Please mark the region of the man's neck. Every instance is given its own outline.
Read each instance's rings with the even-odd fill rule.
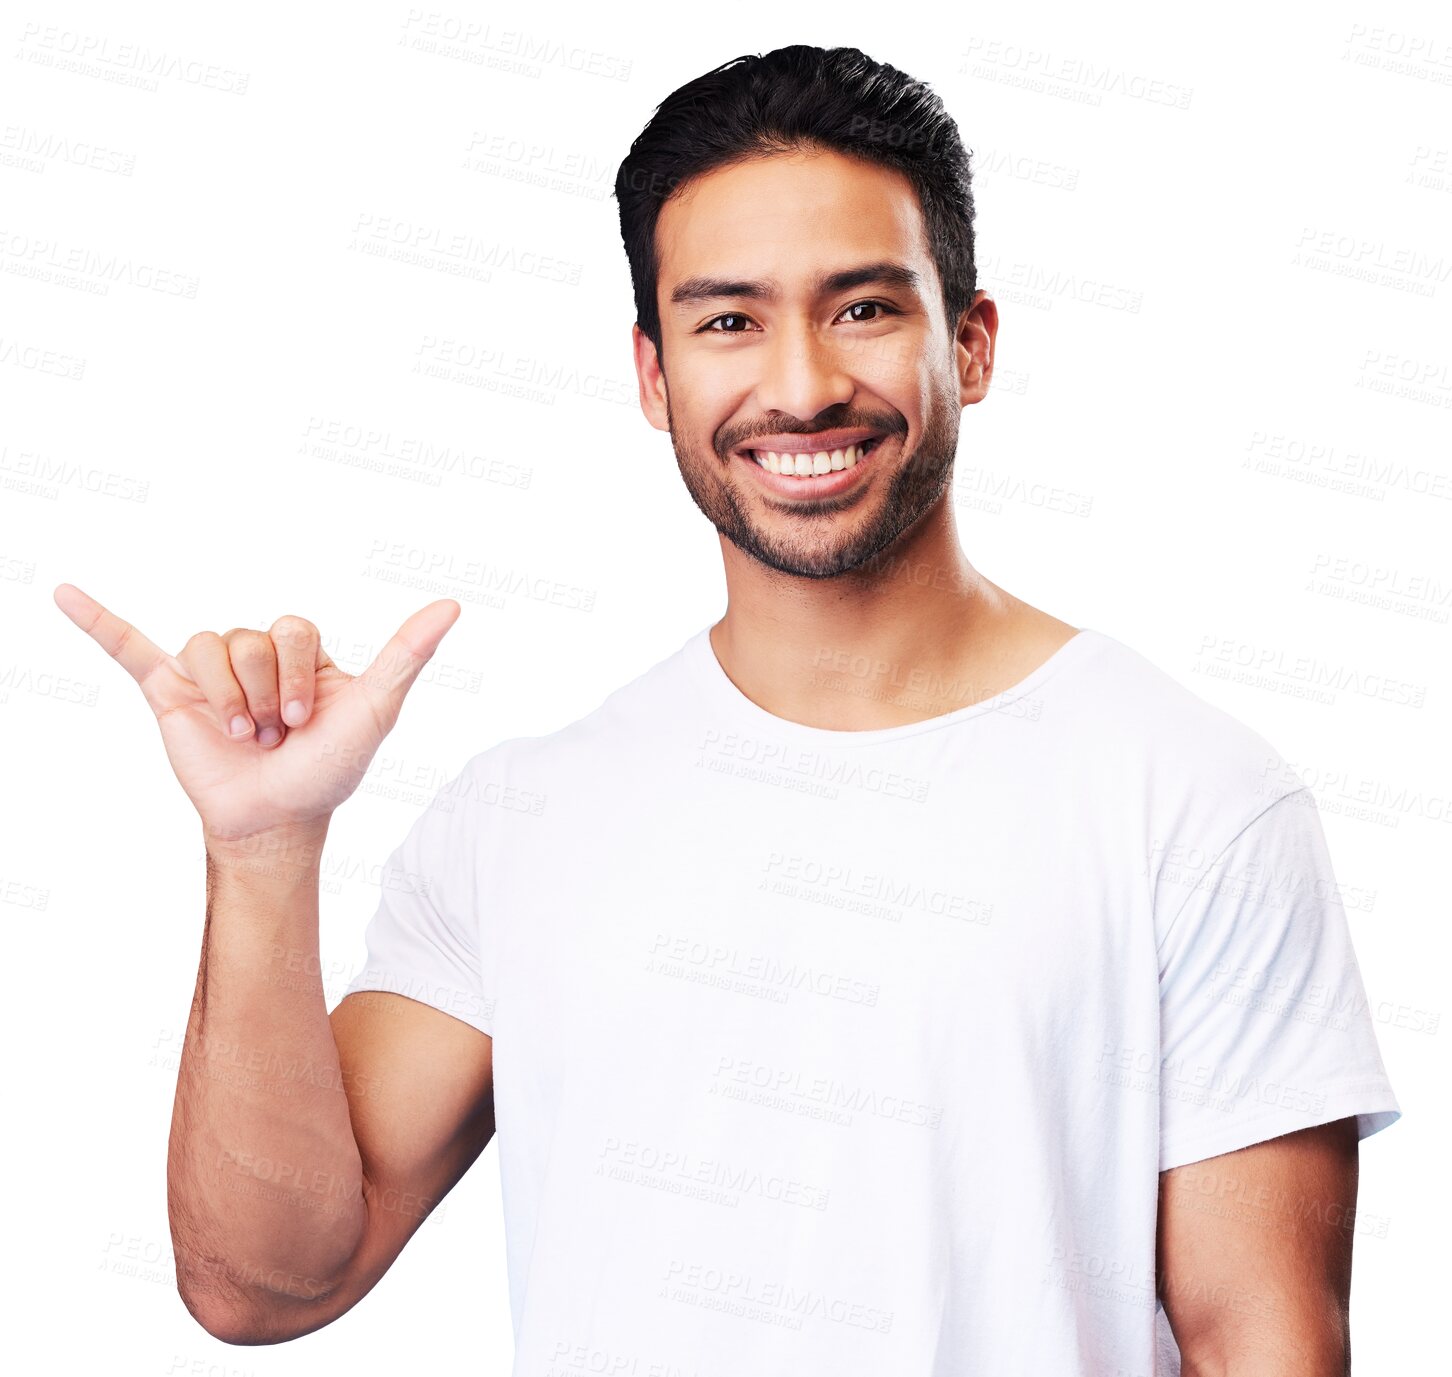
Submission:
[[[868,569],[824,581],[790,577],[767,568],[722,539],[728,586],[728,612],[710,630],[711,647],[726,674],[747,697],[772,714],[811,727],[847,731],[881,729],[936,717],[996,695],[1020,682],[1075,633],[1076,628],[1014,597],[977,572],[960,549],[948,504],[944,504]]]

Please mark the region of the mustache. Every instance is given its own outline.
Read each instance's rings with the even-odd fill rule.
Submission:
[[[723,440],[718,447],[721,453],[728,454],[737,449],[750,446],[753,440],[765,436],[790,435],[808,436],[834,430],[870,430],[888,436],[905,436],[908,432],[908,424],[901,418],[848,417],[834,420],[829,424],[805,424],[789,420],[773,425],[762,425]]]

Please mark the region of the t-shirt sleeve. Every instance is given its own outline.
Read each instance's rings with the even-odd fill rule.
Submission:
[[[1276,799],[1241,829],[1203,869],[1191,867],[1175,894],[1180,906],[1160,943],[1160,1171],[1237,1149],[1303,1128],[1355,1116],[1360,1139],[1394,1123],[1401,1114],[1383,1064],[1318,810],[1310,790],[1298,787]]]
[[[492,1036],[494,998],[492,953],[481,950],[481,913],[478,874],[480,812],[475,789],[470,786],[477,757],[452,779],[441,786],[387,860],[380,876],[380,902],[365,931],[366,960],[342,996],[364,991],[387,991],[407,996],[449,1014]]]

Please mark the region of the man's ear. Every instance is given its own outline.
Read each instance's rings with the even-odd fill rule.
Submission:
[[[666,378],[655,346],[636,321],[632,327],[632,347],[637,376],[640,405],[646,418],[653,427],[662,431],[669,431]]]
[[[975,295],[972,304],[961,315],[955,337],[955,359],[960,385],[960,404],[968,405],[982,400],[987,394],[992,377],[998,320],[996,305],[987,292],[980,289]]]

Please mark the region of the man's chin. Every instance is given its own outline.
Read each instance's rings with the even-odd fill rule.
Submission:
[[[720,534],[742,553],[774,571],[793,576],[820,580],[838,577],[864,565],[879,552],[878,548],[861,548],[859,542],[847,539],[817,542],[809,540],[783,541],[754,527],[733,529],[718,527]]]

